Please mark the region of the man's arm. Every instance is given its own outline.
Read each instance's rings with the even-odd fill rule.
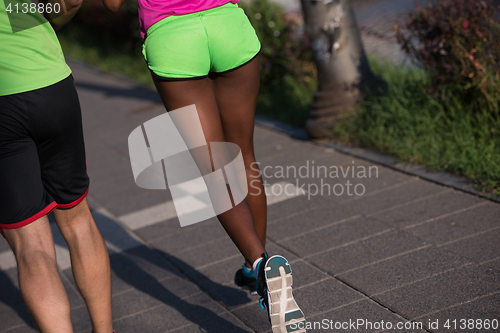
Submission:
[[[50,22],[55,31],[57,30],[71,20],[71,19],[77,12],[80,8],[82,4],[83,0],[48,0],[47,2],[52,4],[52,8],[57,3],[61,5],[61,10],[58,14],[54,12],[45,14],[45,18]]]

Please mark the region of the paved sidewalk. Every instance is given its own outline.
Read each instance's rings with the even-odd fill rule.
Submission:
[[[255,136],[257,156],[269,185],[269,208],[268,249],[271,254],[281,253],[290,260],[294,274],[294,295],[309,321],[343,322],[362,320],[372,322],[372,330],[363,325],[356,330],[315,329],[307,332],[383,332],[381,324],[411,321],[427,323],[439,320],[439,329],[392,329],[391,332],[471,332],[475,330],[444,329],[445,321],[463,318],[500,320],[500,205],[328,149],[257,126]],[[174,216],[169,191],[144,190],[135,186],[128,157],[127,137],[134,128],[164,111],[155,92],[135,87],[133,83],[104,75],[76,64],[72,65],[83,110],[88,167],[92,182],[89,200],[95,218],[108,244],[112,264],[115,329],[120,333],[207,332],[269,332],[266,313],[260,309],[257,298],[233,287],[233,276],[243,259],[215,219],[182,228]],[[4,239],[0,243],[0,332],[35,332],[17,288],[15,261]],[[86,309],[73,281],[67,249],[59,233],[55,230],[58,263],[71,301],[75,332],[90,333],[91,327]],[[289,194],[279,193],[285,188]]]

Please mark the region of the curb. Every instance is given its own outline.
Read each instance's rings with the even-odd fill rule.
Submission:
[[[476,184],[464,177],[442,171],[431,171],[426,167],[418,164],[401,162],[395,157],[385,154],[361,148],[345,146],[332,141],[319,141],[310,138],[304,129],[297,128],[287,124],[260,115],[256,115],[255,123],[263,127],[286,134],[293,138],[305,141],[309,141],[320,146],[330,148],[334,150],[360,159],[380,164],[384,166],[403,173],[421,178],[435,183],[490,200],[500,204],[500,195],[484,192],[475,192]]]

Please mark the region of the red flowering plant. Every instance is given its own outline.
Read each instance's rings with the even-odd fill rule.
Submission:
[[[498,110],[498,101],[500,101],[500,27],[497,11],[491,0],[440,0],[425,7],[416,4],[416,11],[411,13],[402,25],[395,24],[396,37],[403,50],[414,60],[421,64],[430,74],[433,85],[428,91],[436,98],[445,98],[444,90],[455,95],[459,94],[468,100],[484,99],[494,110]]]

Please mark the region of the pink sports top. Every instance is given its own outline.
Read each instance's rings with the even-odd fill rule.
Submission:
[[[238,4],[239,0],[138,0],[139,23],[141,30],[141,34],[143,38],[150,26],[169,16],[189,14],[217,7],[221,6],[229,2]]]

